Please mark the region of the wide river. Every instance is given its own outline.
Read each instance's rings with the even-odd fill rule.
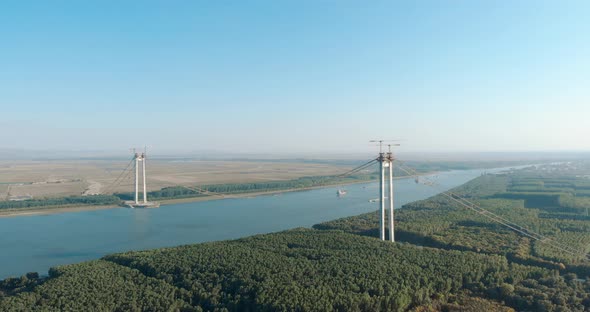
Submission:
[[[344,186],[348,193],[345,197],[336,197],[337,186],[305,191],[289,192],[276,195],[267,195],[250,198],[228,199],[164,205],[158,209],[134,209],[122,208],[43,215],[0,218],[0,279],[35,271],[45,275],[51,266],[75,263],[99,258],[107,254],[132,250],[138,250],[220,240],[233,239],[256,234],[273,232],[299,227],[310,227],[315,224],[338,218],[356,215],[377,210],[380,203],[368,201],[378,197],[378,183],[373,182]],[[462,184],[478,176],[483,172],[497,172],[503,168],[497,169],[449,171],[430,176],[440,185],[436,188],[414,183],[414,179],[401,179],[394,182],[395,194],[394,199],[396,208],[410,202],[430,197],[443,189],[448,189]]]

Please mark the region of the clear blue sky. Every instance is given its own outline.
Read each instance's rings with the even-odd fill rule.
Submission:
[[[367,140],[374,138],[404,138],[404,150],[418,151],[590,150],[590,1],[282,1],[141,1],[4,1],[0,8],[0,148],[127,150],[129,146],[148,144],[160,151],[219,150],[236,149],[241,152],[352,152],[368,148]]]

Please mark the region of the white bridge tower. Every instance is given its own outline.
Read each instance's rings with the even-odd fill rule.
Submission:
[[[386,212],[388,211],[388,234],[389,241],[393,242],[395,241],[394,230],[394,203],[393,180],[393,165],[394,157],[390,146],[399,146],[399,144],[388,144],[389,150],[386,154],[382,150],[382,144],[385,140],[371,141],[372,142],[379,142],[380,152],[377,161],[379,162],[380,174],[380,236],[380,240],[386,240]],[[389,196],[386,196],[386,185],[387,187],[387,191]],[[386,204],[386,198],[387,200],[387,205]],[[388,184],[386,181],[387,178]]]
[[[139,174],[140,162],[142,165],[142,175],[143,195],[143,203],[147,203],[147,195],[146,190],[147,192],[146,179],[146,170],[145,161],[146,157],[145,153],[135,153],[135,183],[134,181],[135,189],[135,204],[140,204],[139,197]]]
[[[146,169],[146,160],[147,154],[145,149],[143,153],[138,153],[134,151],[134,157],[135,163],[134,170],[135,175],[134,186],[135,186],[134,201],[129,201],[125,203],[131,208],[155,208],[159,207],[159,202],[148,202],[147,197]],[[143,198],[141,202],[139,198],[140,176],[139,177],[140,170],[140,166],[142,175],[141,184],[143,188]]]

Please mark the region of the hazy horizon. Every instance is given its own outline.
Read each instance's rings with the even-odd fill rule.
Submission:
[[[15,2],[3,5],[0,17],[3,46],[0,50],[0,103],[3,115],[0,125],[0,148],[21,151],[101,151],[124,155],[129,147],[149,145],[154,154],[195,153],[234,153],[238,155],[299,155],[370,154],[377,150],[367,142],[371,139],[404,139],[398,153],[477,153],[547,151],[565,153],[590,151],[590,145],[582,138],[590,136],[588,83],[590,70],[587,14],[590,3],[582,1],[456,2],[451,5],[439,2],[355,1],[317,1],[180,2],[173,5],[156,1],[129,2],[109,1],[79,3],[54,1],[50,2]]]
[[[156,159],[227,160],[351,160],[363,160],[376,156],[379,147],[370,147],[364,151],[354,152],[333,152],[257,153],[248,153],[236,151],[191,150],[179,151],[171,151],[147,150],[151,158]],[[547,160],[590,159],[590,152],[586,151],[498,151],[480,152],[476,151],[454,152],[441,152],[433,151],[411,152],[398,149],[395,153],[396,157],[401,160],[422,161],[524,161]],[[125,159],[131,157],[131,150],[61,150],[8,149],[0,147],[0,160],[75,160],[94,159],[98,160]]]

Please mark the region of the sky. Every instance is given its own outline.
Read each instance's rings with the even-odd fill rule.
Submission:
[[[204,1],[2,1],[0,15],[0,149],[97,150],[127,153],[129,147],[146,145],[161,153],[205,152],[285,154],[352,153],[376,148],[367,143],[372,139],[402,139],[400,150],[416,152],[549,151],[589,151],[590,147],[590,29],[589,1],[340,1],[332,0]]]

